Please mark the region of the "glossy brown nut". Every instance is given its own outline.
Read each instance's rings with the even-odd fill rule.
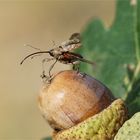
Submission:
[[[54,76],[50,84],[45,84],[41,90],[38,100],[39,102],[39,107],[41,111],[43,116],[55,130],[60,130],[68,128],[84,120],[93,115],[98,113],[109,105],[110,105],[114,98],[112,94],[109,89],[100,82],[92,77],[88,75],[78,72],[70,70],[68,71],[63,71]]]

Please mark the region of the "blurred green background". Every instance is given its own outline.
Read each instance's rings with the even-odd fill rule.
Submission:
[[[0,3],[0,65],[1,63],[0,72],[0,96],[1,94],[0,103],[0,140],[39,140],[44,137],[51,135],[52,130],[51,129],[42,117],[39,111],[37,103],[37,99],[42,82],[40,76],[42,71],[41,62],[41,57],[33,59],[32,61],[28,60],[23,66],[18,65],[24,56],[36,50],[24,46],[24,44],[30,44],[43,50],[47,50],[50,46],[50,49],[53,45],[52,41],[55,41],[55,44],[58,44],[67,39],[68,39],[71,34],[75,32],[80,32],[92,18],[99,17],[104,20],[105,26],[110,26],[114,18],[115,6],[115,0],[60,0],[54,0],[50,1],[44,0],[1,0]],[[62,64],[56,64],[54,71],[58,71],[60,70],[70,68]],[[46,72],[48,69],[49,63],[46,67]]]

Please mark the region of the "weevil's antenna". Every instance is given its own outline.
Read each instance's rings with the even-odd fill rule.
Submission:
[[[55,61],[51,66],[49,70],[49,75],[51,78],[51,71],[56,63],[57,63],[58,60],[56,59]]]
[[[42,50],[33,46],[29,44],[24,44],[25,48],[26,46],[29,47],[30,47],[37,50],[42,51]]]
[[[20,65],[22,65],[24,61],[28,58],[33,56],[37,54],[49,53],[50,55],[50,51],[39,51],[28,55],[21,61]]]
[[[29,47],[34,49],[37,50],[42,51],[42,50],[33,46],[29,44],[24,44],[25,47]],[[37,55],[35,55],[30,58],[32,59],[37,56],[40,56],[41,54]]]

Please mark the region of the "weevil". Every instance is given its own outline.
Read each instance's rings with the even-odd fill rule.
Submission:
[[[47,61],[47,62],[52,60],[56,60],[55,61],[51,66],[49,70],[49,75],[51,78],[51,71],[56,63],[57,62],[59,61],[61,63],[68,64],[72,64],[74,69],[75,65],[79,63],[79,61],[85,62],[89,64],[94,65],[95,63],[85,59],[84,57],[83,59],[83,56],[77,53],[71,52],[71,51],[76,49],[80,47],[81,47],[81,40],[80,35],[79,33],[75,33],[70,36],[70,37],[67,41],[63,42],[59,46],[47,51],[39,51],[32,53],[28,55],[22,60],[20,64],[24,64],[23,63],[27,58],[32,57],[38,54],[42,54],[46,53],[50,55],[52,57],[50,58],[46,58],[43,60],[44,62]],[[43,75],[45,78],[44,72]]]

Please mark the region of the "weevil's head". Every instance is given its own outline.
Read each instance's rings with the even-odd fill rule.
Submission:
[[[63,52],[63,48],[60,46],[56,48],[50,50],[49,53],[52,57],[58,58],[62,53]]]
[[[72,40],[76,39],[80,40],[81,39],[80,34],[81,33],[73,33],[70,37],[69,39]]]

